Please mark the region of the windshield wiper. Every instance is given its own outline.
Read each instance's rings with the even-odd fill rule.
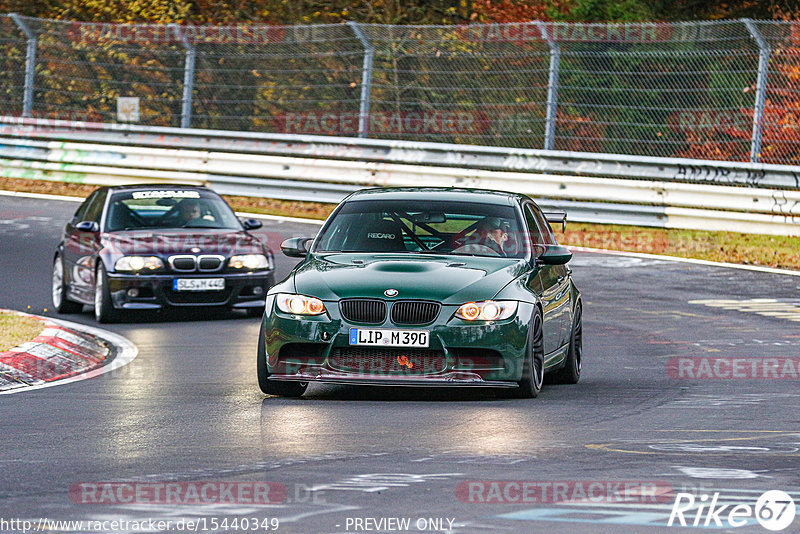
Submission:
[[[381,254],[407,254],[412,253],[415,251],[401,250],[347,250],[329,251],[321,251],[319,252],[332,253],[358,253]]]
[[[222,229],[225,227],[216,225],[215,226],[211,226],[207,224],[201,224],[199,225],[195,224],[187,223],[183,225],[182,224],[181,228],[196,228],[217,229]]]

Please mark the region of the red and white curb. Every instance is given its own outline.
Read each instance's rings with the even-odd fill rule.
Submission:
[[[45,323],[44,330],[32,340],[8,351],[0,352],[0,395],[33,390],[88,379],[117,369],[129,363],[136,357],[138,350],[135,345],[123,337],[108,331],[70,322],[48,318],[28,315],[20,312],[13,312],[40,320]],[[114,358],[106,364],[108,357]]]

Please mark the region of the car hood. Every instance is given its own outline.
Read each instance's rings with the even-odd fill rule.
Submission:
[[[504,287],[525,271],[525,263],[514,259],[496,258],[441,256],[429,256],[402,254],[383,254],[372,256],[361,254],[327,254],[312,256],[297,268],[294,274],[295,289],[298,293],[329,300],[358,297],[386,299],[384,292],[388,289],[397,289],[397,299],[424,299],[453,304],[492,298]]]
[[[103,235],[102,243],[106,252],[124,255],[136,254],[141,255],[158,255],[167,256],[173,254],[196,253],[229,255],[235,253],[243,254],[248,253],[265,253],[264,247],[260,241],[245,231],[227,230],[211,230],[205,229],[201,231],[142,231],[118,232]]]

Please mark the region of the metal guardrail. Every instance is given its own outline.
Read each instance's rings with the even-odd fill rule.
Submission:
[[[71,141],[131,146],[173,148],[380,162],[411,163],[420,165],[466,167],[478,169],[623,178],[800,190],[800,166],[623,155],[508,148],[406,141],[393,141],[344,137],[276,134],[214,130],[152,127],[135,125],[79,122],[0,116],[0,140],[10,138]]]
[[[0,172],[3,176],[103,184],[170,181],[207,184],[224,194],[336,202],[355,189],[367,186],[401,186],[414,185],[479,187],[519,191],[536,198],[543,207],[568,209],[571,220],[608,223],[793,235],[800,233],[800,167],[637,157],[602,154],[545,151],[359,139],[75,123],[0,117]]]

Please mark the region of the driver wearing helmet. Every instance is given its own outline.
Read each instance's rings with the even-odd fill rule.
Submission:
[[[455,253],[476,254],[483,255],[506,256],[506,252],[504,247],[509,238],[508,234],[510,226],[508,222],[499,217],[490,216],[482,219],[476,224],[475,232],[468,237],[464,245],[452,251]]]

